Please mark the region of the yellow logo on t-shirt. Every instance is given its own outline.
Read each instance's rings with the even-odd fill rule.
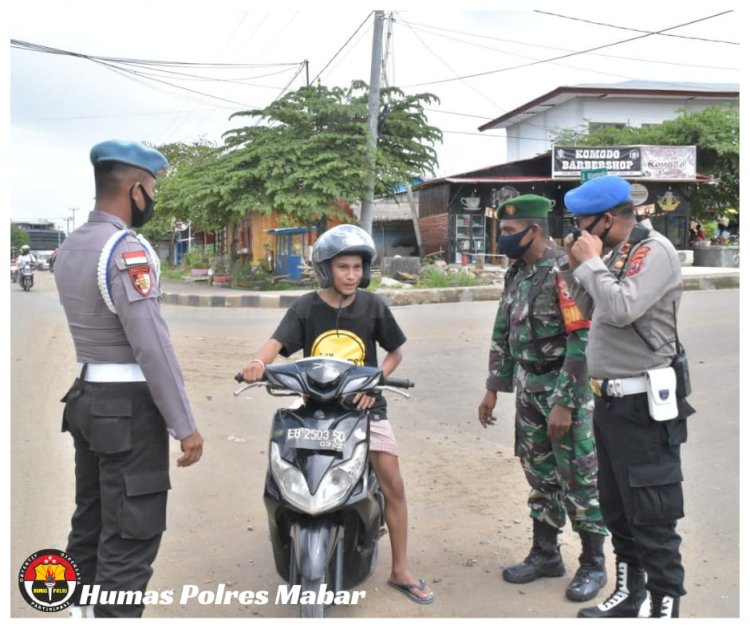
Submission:
[[[349,361],[356,365],[365,365],[365,344],[357,335],[345,330],[331,330],[320,335],[312,344],[311,353],[311,357],[331,357]]]

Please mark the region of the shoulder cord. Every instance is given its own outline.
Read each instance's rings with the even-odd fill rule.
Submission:
[[[129,234],[134,235],[145,248],[154,265],[157,285],[159,285],[160,273],[160,261],[153,248],[147,240],[141,235],[128,230],[122,230],[114,233],[107,241],[104,246],[100,255],[97,270],[97,280],[100,293],[107,308],[111,313],[116,314],[116,309],[112,300],[108,271],[112,253],[122,238]]]

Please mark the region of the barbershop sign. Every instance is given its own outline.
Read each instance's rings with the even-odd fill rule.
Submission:
[[[626,146],[589,147],[554,146],[552,152],[552,178],[580,178],[581,172],[600,169],[605,169],[608,173],[630,178],[671,179],[696,179],[696,146],[670,146],[632,145]]]

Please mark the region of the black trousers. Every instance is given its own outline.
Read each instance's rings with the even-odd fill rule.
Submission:
[[[144,592],[153,571],[151,566],[156,557],[166,522],[167,492],[170,488],[168,438],[165,423],[154,403],[145,382],[123,383],[84,383],[79,378],[64,398],[63,431],[69,431],[74,440],[75,453],[76,506],[71,522],[67,551],[80,567],[82,584],[99,585],[100,595],[94,609],[95,617],[140,617],[145,609],[136,592]],[[80,599],[81,603],[91,603],[91,599]]]
[[[684,573],[680,552],[681,539],[676,530],[676,521],[684,516],[680,446],[687,438],[686,416],[690,413],[682,404],[680,416],[675,420],[656,422],[649,415],[647,395],[643,393],[619,398],[597,397],[595,401],[594,429],[599,459],[598,484],[600,503],[604,520],[611,534],[614,551],[619,560],[645,569],[647,576],[647,588],[653,592],[676,597],[684,595]]]

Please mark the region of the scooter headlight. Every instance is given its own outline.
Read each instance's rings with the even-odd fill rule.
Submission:
[[[351,457],[329,470],[322,479],[316,492],[312,495],[302,473],[296,468],[281,457],[280,450],[276,443],[272,443],[270,456],[272,473],[282,494],[286,500],[300,510],[309,514],[315,515],[334,508],[343,503],[361,476],[364,469],[367,457],[366,442],[360,442],[355,448]]]
[[[282,458],[279,447],[276,442],[271,442],[270,459],[271,471],[284,498],[294,505],[303,509],[300,504],[310,497],[307,483],[303,475],[298,469]]]

